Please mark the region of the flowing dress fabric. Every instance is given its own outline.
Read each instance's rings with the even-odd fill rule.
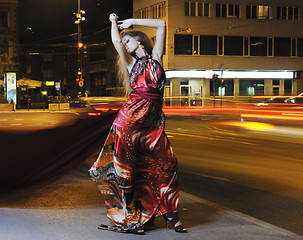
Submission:
[[[110,130],[110,132],[97,160],[89,171],[93,180],[97,182],[98,187],[103,195],[107,208],[107,215],[114,222],[115,226],[109,230],[121,231],[122,232],[135,229],[141,226],[145,223],[154,215],[159,215],[176,210],[179,200],[179,191],[177,181],[177,159],[173,153],[169,142],[164,130],[165,121],[162,109],[163,91],[165,80],[165,74],[161,65],[156,61],[147,57],[145,57],[137,60],[130,74],[130,83],[133,90],[119,112]]]

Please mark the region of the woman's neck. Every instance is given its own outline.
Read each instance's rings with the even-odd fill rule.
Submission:
[[[147,55],[146,51],[143,49],[141,48],[143,47],[139,46],[136,51],[136,56],[139,58],[143,57]]]

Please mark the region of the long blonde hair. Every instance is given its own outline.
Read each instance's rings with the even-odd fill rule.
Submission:
[[[151,55],[153,47],[152,43],[150,39],[144,32],[131,30],[123,30],[120,34],[122,38],[125,36],[129,36],[137,40],[142,45],[143,45],[145,50],[147,54]],[[127,97],[131,91],[132,90],[130,84],[129,73],[126,67],[123,63],[120,56],[118,55],[116,66],[118,70],[117,71],[117,78],[119,79],[119,83],[123,85],[125,88],[125,94]],[[132,56],[135,57],[137,56]]]
[[[123,85],[121,86],[125,87],[125,96],[128,96],[131,91],[131,89],[129,75],[128,71],[126,67],[122,61],[121,57],[117,54],[118,55],[116,65],[116,69],[117,69],[116,73],[116,77],[118,78],[120,85]]]

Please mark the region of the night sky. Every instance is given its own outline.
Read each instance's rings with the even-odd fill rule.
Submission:
[[[31,38],[37,41],[44,39],[49,39],[68,35],[77,32],[77,26],[74,22],[76,18],[73,12],[76,12],[78,8],[78,0],[21,0],[19,5],[20,15],[20,30],[21,42]],[[132,0],[81,0],[81,9],[85,10],[86,21],[82,23],[83,34],[91,34],[110,26],[110,23],[108,17],[110,13],[115,12],[122,19],[132,17]]]

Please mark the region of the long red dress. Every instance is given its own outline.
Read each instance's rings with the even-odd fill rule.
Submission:
[[[137,60],[130,74],[130,82],[132,91],[120,110],[111,128],[110,132],[98,158],[89,171],[92,178],[96,181],[100,191],[103,195],[107,208],[107,216],[114,222],[115,226],[108,229],[122,232],[132,230],[141,226],[149,220],[153,215],[158,216],[176,210],[179,202],[179,191],[177,181],[177,160],[172,151],[170,144],[164,131],[165,120],[164,115],[162,110],[163,90],[165,82],[165,74],[161,65],[155,60],[145,57]],[[126,200],[127,196],[131,196],[131,202]]]

